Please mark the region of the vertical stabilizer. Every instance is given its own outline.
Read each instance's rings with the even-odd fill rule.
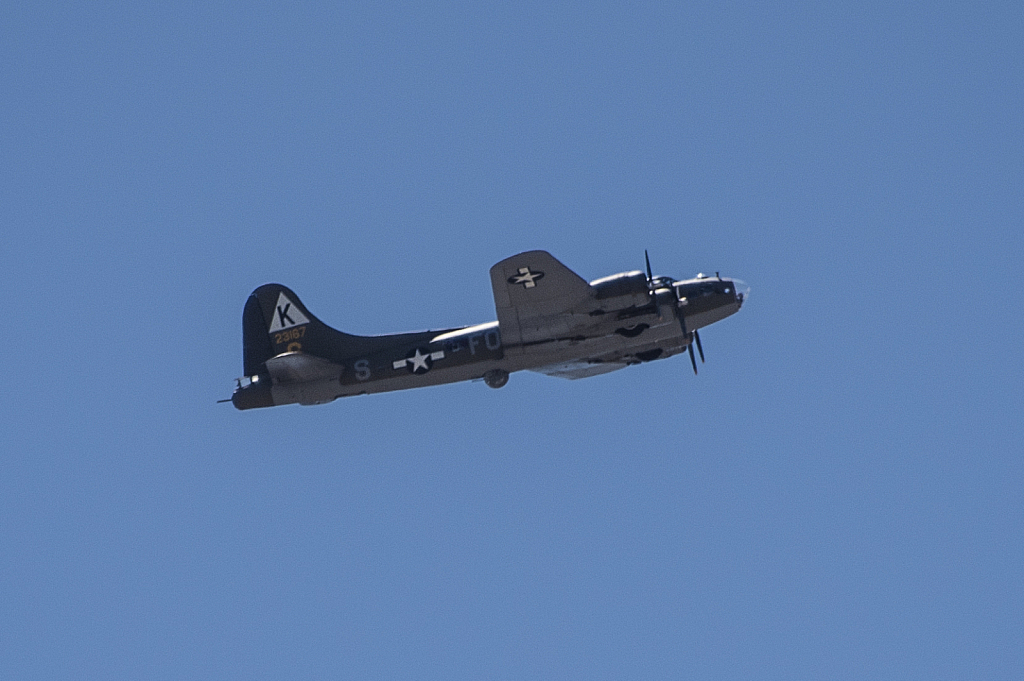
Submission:
[[[253,292],[246,302],[243,312],[243,375],[250,376],[267,373],[265,362],[275,354],[272,347],[268,333],[268,325],[264,317],[257,294]]]
[[[367,356],[389,345],[388,337],[371,337],[348,334],[327,326],[311,313],[292,290],[279,284],[266,284],[253,291],[246,303],[243,312],[243,363],[245,376],[267,374],[267,361],[282,354],[299,352],[321,358],[340,365],[354,357]]]

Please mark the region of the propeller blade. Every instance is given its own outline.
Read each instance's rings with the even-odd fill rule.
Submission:
[[[704,355],[701,344],[699,334],[695,329],[694,333],[694,337],[700,356],[702,364],[705,362]]]
[[[691,342],[688,347],[689,351],[689,355],[695,376],[697,373],[697,367],[694,353],[693,348],[693,343]]]
[[[653,276],[647,249],[645,249],[645,258],[647,274],[647,280],[650,296],[655,307],[655,311],[658,318],[661,319],[662,315],[659,303],[653,285]]]

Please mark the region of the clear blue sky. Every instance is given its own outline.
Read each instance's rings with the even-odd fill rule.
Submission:
[[[0,257],[6,355],[0,399],[0,678],[249,679],[1018,679],[1024,677],[1024,316],[1020,299],[1024,245],[1024,10],[1018,2],[932,3],[322,3],[14,3],[0,9]],[[657,273],[680,277],[717,270],[753,285],[748,307],[702,334],[708,362],[696,378],[683,357],[574,382],[521,372],[498,392],[477,383],[241,413],[222,403],[241,371],[241,307],[252,288],[272,280],[291,286],[323,321],[353,333],[385,333],[494,320],[487,268],[507,255],[545,248],[588,279],[642,267],[646,247]]]

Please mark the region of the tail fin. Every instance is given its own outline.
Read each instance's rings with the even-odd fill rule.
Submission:
[[[244,375],[251,376],[267,373],[266,361],[282,353],[299,351],[339,363],[350,357],[372,351],[376,339],[348,334],[335,330],[318,320],[303,304],[295,293],[286,287],[278,284],[266,284],[256,289],[247,300],[243,312],[243,357]]]

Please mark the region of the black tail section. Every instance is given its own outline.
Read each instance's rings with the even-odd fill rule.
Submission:
[[[243,355],[244,375],[251,376],[267,373],[266,360],[283,353],[300,351],[341,364],[345,359],[370,354],[381,347],[382,338],[350,335],[336,330],[322,323],[305,307],[295,293],[286,287],[278,284],[266,284],[256,289],[246,302],[243,313]]]
[[[275,355],[268,334],[269,324],[265,321],[258,296],[254,292],[246,302],[243,312],[243,359],[244,375],[249,377],[267,373],[265,361]]]

